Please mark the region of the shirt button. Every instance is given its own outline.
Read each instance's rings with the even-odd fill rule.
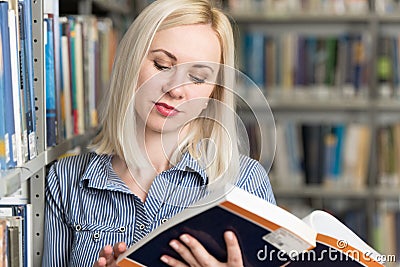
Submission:
[[[168,219],[167,218],[163,218],[161,221],[162,224],[168,221]]]
[[[81,231],[82,227],[82,226],[78,224],[79,225],[75,225],[75,229],[77,232]]]
[[[139,227],[140,230],[144,230],[145,229],[145,225],[144,224],[140,224]]]
[[[100,233],[99,232],[95,232],[93,235],[94,242],[95,241],[97,241],[100,237]]]
[[[122,226],[122,227],[119,228],[119,231],[123,233],[124,232],[126,231],[126,228]]]

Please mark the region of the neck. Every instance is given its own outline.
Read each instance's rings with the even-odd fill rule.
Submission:
[[[171,166],[171,158],[174,152],[177,148],[179,141],[178,137],[178,133],[174,132],[164,133],[157,132],[147,129],[146,128],[145,136],[144,140],[145,154],[157,173],[160,173],[170,168]]]

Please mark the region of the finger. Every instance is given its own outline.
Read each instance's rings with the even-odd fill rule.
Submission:
[[[188,267],[187,265],[176,259],[170,256],[166,255],[161,255],[163,256],[159,259],[163,262],[169,266],[178,267]]]
[[[169,244],[190,266],[200,266],[198,262],[193,255],[191,251],[187,247],[177,240],[172,240]]]
[[[99,260],[102,256],[105,260],[107,265],[108,264],[112,262],[113,261],[114,261],[113,253],[113,249],[110,245],[106,245],[108,246],[103,247],[99,254]]]
[[[199,241],[188,234],[184,234],[180,236],[180,240],[189,248],[191,253],[196,261],[201,264],[199,265],[201,266],[217,266],[218,262],[202,245]]]
[[[124,242],[118,242],[120,243],[116,243],[113,248],[114,256],[114,257],[116,260],[119,256],[120,255],[126,251],[127,247],[126,248],[126,243]]]
[[[93,266],[94,267],[106,267],[106,259],[104,257],[100,257],[95,263]]]
[[[226,243],[227,251],[228,265],[231,266],[243,266],[243,263],[241,251],[236,235],[231,231],[226,231],[224,234],[224,238]]]

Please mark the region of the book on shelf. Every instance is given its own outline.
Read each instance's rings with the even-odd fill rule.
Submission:
[[[5,109],[4,107],[5,103],[4,102],[5,85],[4,84],[4,76],[3,55],[3,49],[2,44],[3,34],[0,26],[0,170],[4,170],[7,169],[6,160],[6,136],[7,138],[6,131]],[[1,20],[0,23],[2,22]],[[0,261],[1,263],[1,258]]]
[[[18,0],[18,7],[20,30],[20,41],[21,49],[20,58],[22,87],[23,103],[21,103],[24,107],[26,126],[26,132],[24,136],[26,147],[27,159],[31,160],[37,156],[36,135],[36,125],[35,102],[34,84],[33,83],[34,79],[33,64],[32,23],[31,6],[30,0]]]
[[[9,220],[13,221],[17,218],[18,225],[15,225],[19,228],[18,231],[18,252],[19,256],[18,265],[9,265],[12,266],[22,266],[29,267],[33,266],[32,260],[33,258],[32,251],[33,253],[33,246],[32,237],[33,233],[32,226],[32,204],[28,204],[26,199],[17,195],[12,197],[5,197],[0,200],[0,220],[8,221]],[[6,252],[9,253],[11,250],[6,248]]]
[[[398,265],[400,262],[400,209],[399,205],[398,200],[395,199],[391,200],[382,200],[377,203],[377,208],[374,215],[373,228],[373,241],[377,249],[384,252],[384,254],[391,258],[389,262],[396,262]]]
[[[10,216],[6,217],[0,217],[0,221],[5,221],[6,225],[6,231],[5,233],[7,242],[5,247],[6,253],[6,266],[17,267],[23,267],[22,246],[22,218],[19,216]]]
[[[118,258],[118,265],[122,267],[139,266],[165,266],[160,259],[162,255],[167,254],[182,261],[185,261],[168,245],[171,240],[178,239],[181,234],[187,233],[195,237],[205,248],[212,255],[219,261],[227,261],[226,249],[223,237],[225,230],[231,230],[236,234],[241,248],[244,266],[309,266],[384,266],[380,261],[382,256],[363,241],[347,227],[330,214],[322,211],[315,211],[302,219],[297,217],[285,210],[236,187],[225,190],[215,191],[169,220],[131,247]]]
[[[82,35],[82,24],[80,20],[78,20],[76,16],[70,16],[69,19],[70,27],[71,47],[71,51],[72,83],[72,105],[74,124],[74,134],[83,134],[85,129],[84,120],[84,85],[83,62],[83,52],[82,48],[83,44]]]
[[[70,36],[68,18],[66,17],[60,17],[60,26],[61,44],[61,48],[60,61],[62,71],[61,74],[61,116],[63,128],[64,138],[68,139],[74,136],[73,128],[72,110],[71,87],[71,60],[69,50],[70,52]]]
[[[46,118],[46,143],[47,147],[55,146],[57,142],[57,137],[56,102],[56,98],[55,69],[54,39],[54,21],[52,15],[45,15],[44,22],[44,30],[45,36],[44,40],[45,54],[45,88]]]
[[[2,38],[1,42],[3,55],[3,65],[4,75],[3,79],[4,87],[4,95],[5,107],[5,129],[6,133],[5,140],[6,164],[7,168],[15,167],[17,163],[16,158],[16,154],[14,154],[16,144],[15,143],[14,109],[13,100],[12,82],[11,84],[12,77],[11,70],[10,65],[11,67],[10,45],[8,21],[8,2],[4,2],[0,1],[0,10],[1,14],[0,18],[1,20],[0,27],[2,34]]]
[[[19,96],[18,108],[15,114],[19,117],[20,123],[20,129],[21,135],[20,139],[21,145],[19,149],[20,150],[21,164],[29,160],[28,141],[28,136],[26,114],[25,98],[26,96],[25,91],[25,87],[27,83],[25,73],[25,59],[24,40],[22,40],[23,36],[24,27],[23,22],[21,19],[22,14],[21,14],[18,0],[9,0],[9,7],[13,12],[13,16],[12,20],[16,22],[14,27],[14,23],[9,25],[10,29],[15,27],[15,37],[14,36],[14,30],[10,31],[10,36],[12,43],[10,43],[10,48],[15,49],[12,47],[16,46],[17,56],[17,60],[13,63],[13,59],[11,63],[16,65],[12,66],[14,73],[14,67],[17,73],[18,79],[18,98]]]
[[[19,63],[20,65],[19,57],[18,36],[17,19],[16,21],[17,15],[14,9],[9,4],[8,17],[9,37],[11,78],[12,96],[13,106],[13,110],[15,133],[15,144],[13,153],[16,160],[17,166],[21,166],[25,162],[24,157],[24,150],[25,146],[23,143],[23,126],[22,111],[20,85],[20,72]]]

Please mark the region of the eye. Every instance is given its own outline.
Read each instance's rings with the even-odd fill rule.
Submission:
[[[194,84],[201,84],[205,83],[206,79],[206,78],[203,79],[195,76],[191,74],[189,74],[190,79],[192,80]]]
[[[172,68],[169,66],[162,65],[158,63],[158,62],[154,60],[153,63],[154,63],[154,67],[158,70],[160,70],[158,71],[168,70]]]

